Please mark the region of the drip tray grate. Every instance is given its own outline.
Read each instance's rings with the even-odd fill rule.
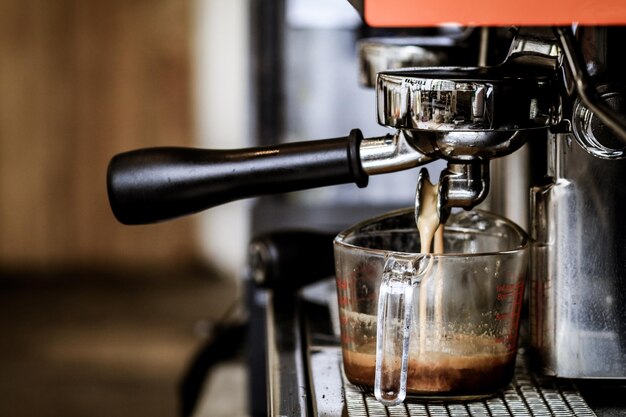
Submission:
[[[481,401],[458,403],[444,403],[410,402],[392,407],[385,407],[369,394],[365,393],[357,387],[344,380],[345,406],[349,417],[398,417],[402,416],[451,417],[477,416],[484,417],[502,417],[506,416],[535,417],[564,416],[589,417],[596,415],[587,404],[573,384],[566,380],[556,380],[552,378],[535,376],[530,373],[524,355],[518,355],[514,379],[509,386],[497,396]]]

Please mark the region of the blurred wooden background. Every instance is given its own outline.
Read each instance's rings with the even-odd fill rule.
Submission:
[[[89,265],[168,264],[184,263],[198,256],[192,218],[150,226],[129,227],[118,225],[108,207],[105,180],[107,161],[116,153],[138,147],[192,144],[190,92],[190,1],[181,0],[0,0],[0,266],[42,268]]]
[[[180,382],[198,349],[210,339],[211,327],[239,302],[236,282],[221,278],[202,258],[196,216],[155,225],[131,227],[120,225],[111,214],[106,193],[106,165],[114,154],[135,148],[167,145],[194,146],[193,93],[195,13],[197,2],[185,0],[0,0],[0,334],[0,393],[0,416],[25,417],[44,416],[172,416],[178,413]],[[227,399],[245,409],[243,394]],[[242,381],[238,392],[245,393]]]

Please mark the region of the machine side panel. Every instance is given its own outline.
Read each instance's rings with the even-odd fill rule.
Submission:
[[[531,283],[533,300],[531,306],[531,326],[532,348],[544,372],[561,377],[576,378],[626,378],[626,308],[626,289],[623,282],[626,256],[626,222],[619,220],[626,205],[626,188],[618,183],[626,175],[626,161],[606,161],[590,156],[569,135],[558,135],[552,143],[551,153],[554,182],[548,186],[533,188],[534,209],[531,214],[531,234],[534,240]]]

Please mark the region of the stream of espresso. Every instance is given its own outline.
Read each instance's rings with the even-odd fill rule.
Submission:
[[[443,253],[443,226],[440,222],[437,208],[438,192],[438,186],[432,184],[427,179],[423,183],[419,197],[419,213],[417,213],[417,226],[420,238],[421,246],[420,253],[433,253],[438,254]],[[431,248],[433,244],[434,239],[434,248]]]
[[[427,180],[424,180],[419,197],[419,211],[417,214],[417,227],[420,238],[420,252],[424,254],[443,254],[444,250],[444,240],[443,235],[444,225],[440,223],[439,214],[437,209],[438,193],[438,187]],[[419,316],[420,352],[426,351],[426,343],[427,326],[428,288],[431,284],[428,280],[434,280],[434,290],[435,292],[433,301],[434,315],[434,322],[435,328],[438,332],[442,328],[443,314],[442,308],[443,304],[443,279],[441,265],[437,265],[437,270],[434,276],[430,275],[426,276],[419,286]]]

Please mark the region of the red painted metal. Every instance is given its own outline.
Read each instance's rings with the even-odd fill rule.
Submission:
[[[586,25],[615,25],[626,24],[626,0],[526,0],[522,1],[500,0],[435,0],[431,1],[417,0],[364,0],[364,16],[367,24],[374,27],[405,27],[438,26],[448,24],[459,24],[465,26],[488,26],[529,25],[533,26],[552,25],[568,25],[574,23]]]

